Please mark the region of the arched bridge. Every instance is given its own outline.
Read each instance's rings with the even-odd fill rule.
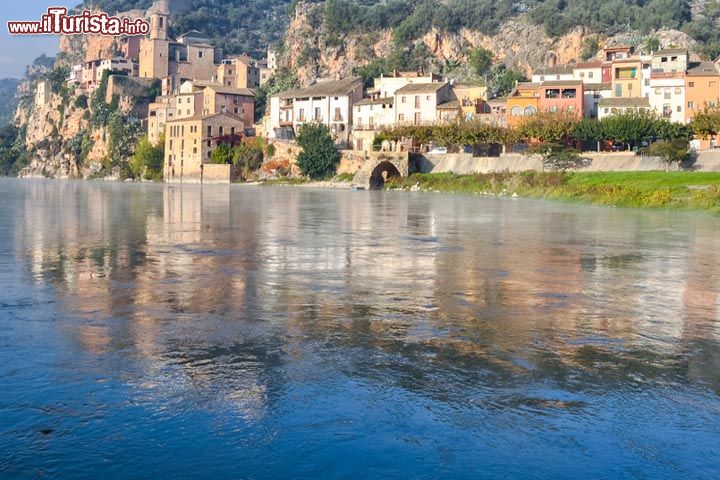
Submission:
[[[378,189],[382,188],[385,182],[392,177],[407,177],[412,171],[408,152],[368,152],[364,164],[356,174],[353,180],[353,186],[369,189]]]

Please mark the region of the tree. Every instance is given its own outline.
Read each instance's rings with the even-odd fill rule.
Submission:
[[[490,77],[488,81],[488,88],[494,95],[499,97],[506,96],[513,90],[518,82],[524,80],[524,75],[521,73],[508,68],[503,64],[498,64],[493,67],[490,73]]]
[[[703,110],[695,114],[691,125],[695,133],[703,139],[711,138],[712,140],[720,131],[720,108],[713,108],[705,106]]]
[[[241,168],[243,179],[247,180],[251,173],[252,172],[258,170],[262,165],[264,158],[264,151],[262,143],[262,139],[257,139],[252,142],[243,142],[238,146],[233,148],[232,157],[233,164]]]
[[[597,120],[585,117],[578,122],[575,127],[572,136],[576,139],[582,142],[595,142],[597,150],[600,151],[600,143],[603,139],[604,141],[603,134],[602,124]]]
[[[653,36],[651,36],[646,39],[644,45],[646,52],[647,53],[653,53],[659,50],[660,48],[660,42],[658,38]]]
[[[566,143],[572,139],[577,125],[579,121],[576,115],[570,112],[561,112],[549,113],[539,113],[535,115],[526,117],[519,128],[521,133],[525,138],[532,139],[536,139],[542,142],[550,142],[555,144]]]
[[[664,140],[653,143],[648,149],[648,155],[660,157],[666,163],[666,171],[674,162],[679,164],[686,160],[688,156],[688,141],[681,139],[676,139],[672,140]]]
[[[582,50],[581,55],[581,59],[584,61],[588,60],[596,55],[600,49],[600,45],[596,37],[587,37],[583,42]]]
[[[312,179],[320,179],[328,177],[335,173],[335,166],[340,160],[340,153],[327,127],[322,124],[306,124],[301,127],[296,139],[298,144],[302,148],[302,152],[298,155],[297,163],[303,174],[308,176]]]
[[[10,123],[0,127],[0,175],[15,175],[23,163],[24,158],[23,155],[25,150],[22,144],[22,138],[17,128]]]
[[[471,51],[469,57],[469,62],[474,72],[477,76],[482,78],[489,70],[492,65],[493,59],[493,53],[481,47]]]
[[[212,151],[210,161],[211,159],[211,163],[218,164],[228,164],[232,162],[232,151],[230,146],[221,143]]]
[[[152,144],[147,137],[143,137],[139,142],[135,154],[129,159],[129,167],[131,172],[135,178],[143,178],[148,180],[159,181],[163,179],[164,149],[164,138],[156,146]]]
[[[565,171],[571,169],[577,169],[583,167],[588,163],[588,159],[583,157],[575,150],[567,148],[566,145],[554,143],[543,143],[527,149],[527,153],[533,155],[538,155],[542,158],[543,167],[555,171]]]

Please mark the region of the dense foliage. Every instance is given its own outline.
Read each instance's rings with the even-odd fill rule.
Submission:
[[[298,145],[302,148],[302,152],[298,155],[297,162],[298,166],[303,174],[313,179],[322,179],[334,175],[336,165],[340,160],[340,153],[326,126],[322,124],[308,123],[301,127],[296,139]]]
[[[26,164],[27,160],[25,151],[25,147],[23,143],[24,133],[11,124],[6,124],[0,128],[0,176],[13,176]]]
[[[164,138],[157,145],[153,145],[147,137],[143,137],[138,143],[135,153],[130,157],[129,166],[131,174],[136,178],[140,178],[148,180],[159,181],[163,180],[164,146]]]
[[[0,104],[0,126],[10,122],[13,116],[17,104],[16,91],[18,84],[18,80],[14,79],[7,78],[3,79],[0,79],[0,97],[4,99]]]
[[[419,144],[433,144],[450,147],[483,144],[508,144],[521,141],[533,143],[571,145],[582,142],[617,142],[629,148],[640,146],[642,142],[652,142],[658,140],[682,140],[687,147],[693,133],[692,126],[673,123],[659,117],[653,113],[638,113],[632,112],[607,117],[600,121],[586,118],[579,120],[574,115],[565,113],[544,113],[529,117],[516,128],[492,126],[478,121],[461,121],[438,125],[399,126],[381,131],[374,143],[377,144],[385,140],[399,140],[403,138],[412,138]]]
[[[466,28],[488,34],[494,34],[503,22],[517,15],[526,14],[530,21],[543,26],[549,36],[559,36],[580,25],[592,33],[614,34],[634,28],[644,34],[661,27],[681,28],[700,43],[699,49],[709,57],[720,53],[720,29],[716,28],[715,21],[720,19],[720,4],[706,1],[704,15],[691,18],[690,0],[607,0],[599,3],[594,0],[529,0],[522,2],[509,0],[308,0],[321,5],[311,11],[309,22],[322,33],[327,45],[340,44],[349,33],[364,34],[390,28],[394,31],[394,42],[400,50],[412,50],[414,41],[434,27],[442,31],[454,32]],[[246,52],[255,55],[263,54],[268,45],[281,41],[284,30],[297,5],[298,0],[186,0],[184,9],[174,13],[171,33],[176,34],[195,29],[210,35],[214,43],[230,54]],[[85,4],[92,4],[110,12],[149,7],[152,0],[85,0]],[[584,45],[583,58],[592,53],[594,45]],[[308,51],[308,60],[314,52]]]

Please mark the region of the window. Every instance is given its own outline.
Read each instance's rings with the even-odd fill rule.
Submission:
[[[417,112],[414,116],[414,122],[416,125],[420,123],[421,121],[421,113]]]
[[[203,51],[199,50],[201,51],[198,51],[198,58],[203,58]]]
[[[693,101],[689,101],[687,104],[687,108],[690,109],[694,109],[694,103]]]
[[[556,113],[558,111],[558,107],[557,105],[553,105],[549,107],[549,111],[552,113]]]
[[[403,122],[405,118],[404,119],[404,114],[399,114],[398,116],[398,120],[399,122]]]
[[[681,87],[675,87],[674,92],[676,94],[681,94],[682,92],[682,91]]]
[[[164,21],[163,17],[159,17],[159,27],[163,29]]]
[[[656,87],[654,90],[655,95],[660,95],[662,93],[661,89]]]
[[[618,97],[622,97],[622,86],[621,84],[617,84],[615,87],[615,96]]]
[[[321,119],[321,111],[320,107],[315,107],[314,111],[313,120],[320,121]]]
[[[234,107],[234,112],[235,114],[239,114],[239,109],[238,107]]]
[[[524,110],[524,114],[530,116],[528,115],[533,115],[538,112],[534,106],[527,106]]]
[[[420,96],[415,96],[415,108],[418,109],[420,108]]]
[[[650,79],[646,79],[644,80],[644,84],[647,88],[647,86],[650,86]]]
[[[692,88],[695,86],[695,82],[689,82],[689,87]]]
[[[632,89],[633,85],[634,84],[630,83],[628,85],[628,91],[629,93],[632,92],[633,88]]]
[[[588,72],[588,78],[591,78],[592,80],[593,76],[593,72],[591,71],[592,72]]]
[[[664,99],[668,100],[671,99],[671,93],[670,88],[665,88],[664,91]]]
[[[402,97],[401,98],[401,103],[406,103],[406,97],[404,96]]]
[[[219,136],[223,136],[224,132],[224,128],[225,127],[221,126],[219,128]]]
[[[212,136],[212,126],[208,125],[207,128],[207,136],[210,137]]]
[[[519,106],[514,106],[511,110],[511,115],[514,116],[521,116],[523,111],[521,107]]]
[[[676,109],[677,112],[680,113],[682,112],[682,106],[678,105]]]
[[[581,77],[579,78],[583,78],[585,77],[585,73],[584,72],[580,72],[579,76]]]

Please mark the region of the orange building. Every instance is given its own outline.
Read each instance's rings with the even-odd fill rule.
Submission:
[[[696,112],[701,111],[705,106],[712,107],[717,107],[720,103],[720,89],[719,85],[720,73],[717,71],[713,62],[700,62],[696,64],[691,64],[685,76],[686,107],[686,123],[692,120]]]
[[[713,108],[720,105],[720,74],[713,62],[699,62],[690,65],[685,76],[685,93],[686,97],[685,122],[688,123],[693,119],[696,113],[702,111],[705,107]],[[710,148],[715,146],[716,140],[696,138],[693,142],[693,146],[698,149],[703,149]]]
[[[538,111],[540,107],[539,102],[540,101],[539,94],[540,83],[533,83],[525,82],[523,83],[518,83],[510,94],[507,99],[507,113],[508,117],[507,122],[509,126],[516,126],[520,124],[525,116],[535,115]]]
[[[540,83],[539,92],[539,110],[543,112],[551,112],[549,113],[563,112],[574,113],[579,117],[583,117],[584,93],[584,89],[582,80],[569,80],[567,81],[548,81]]]

